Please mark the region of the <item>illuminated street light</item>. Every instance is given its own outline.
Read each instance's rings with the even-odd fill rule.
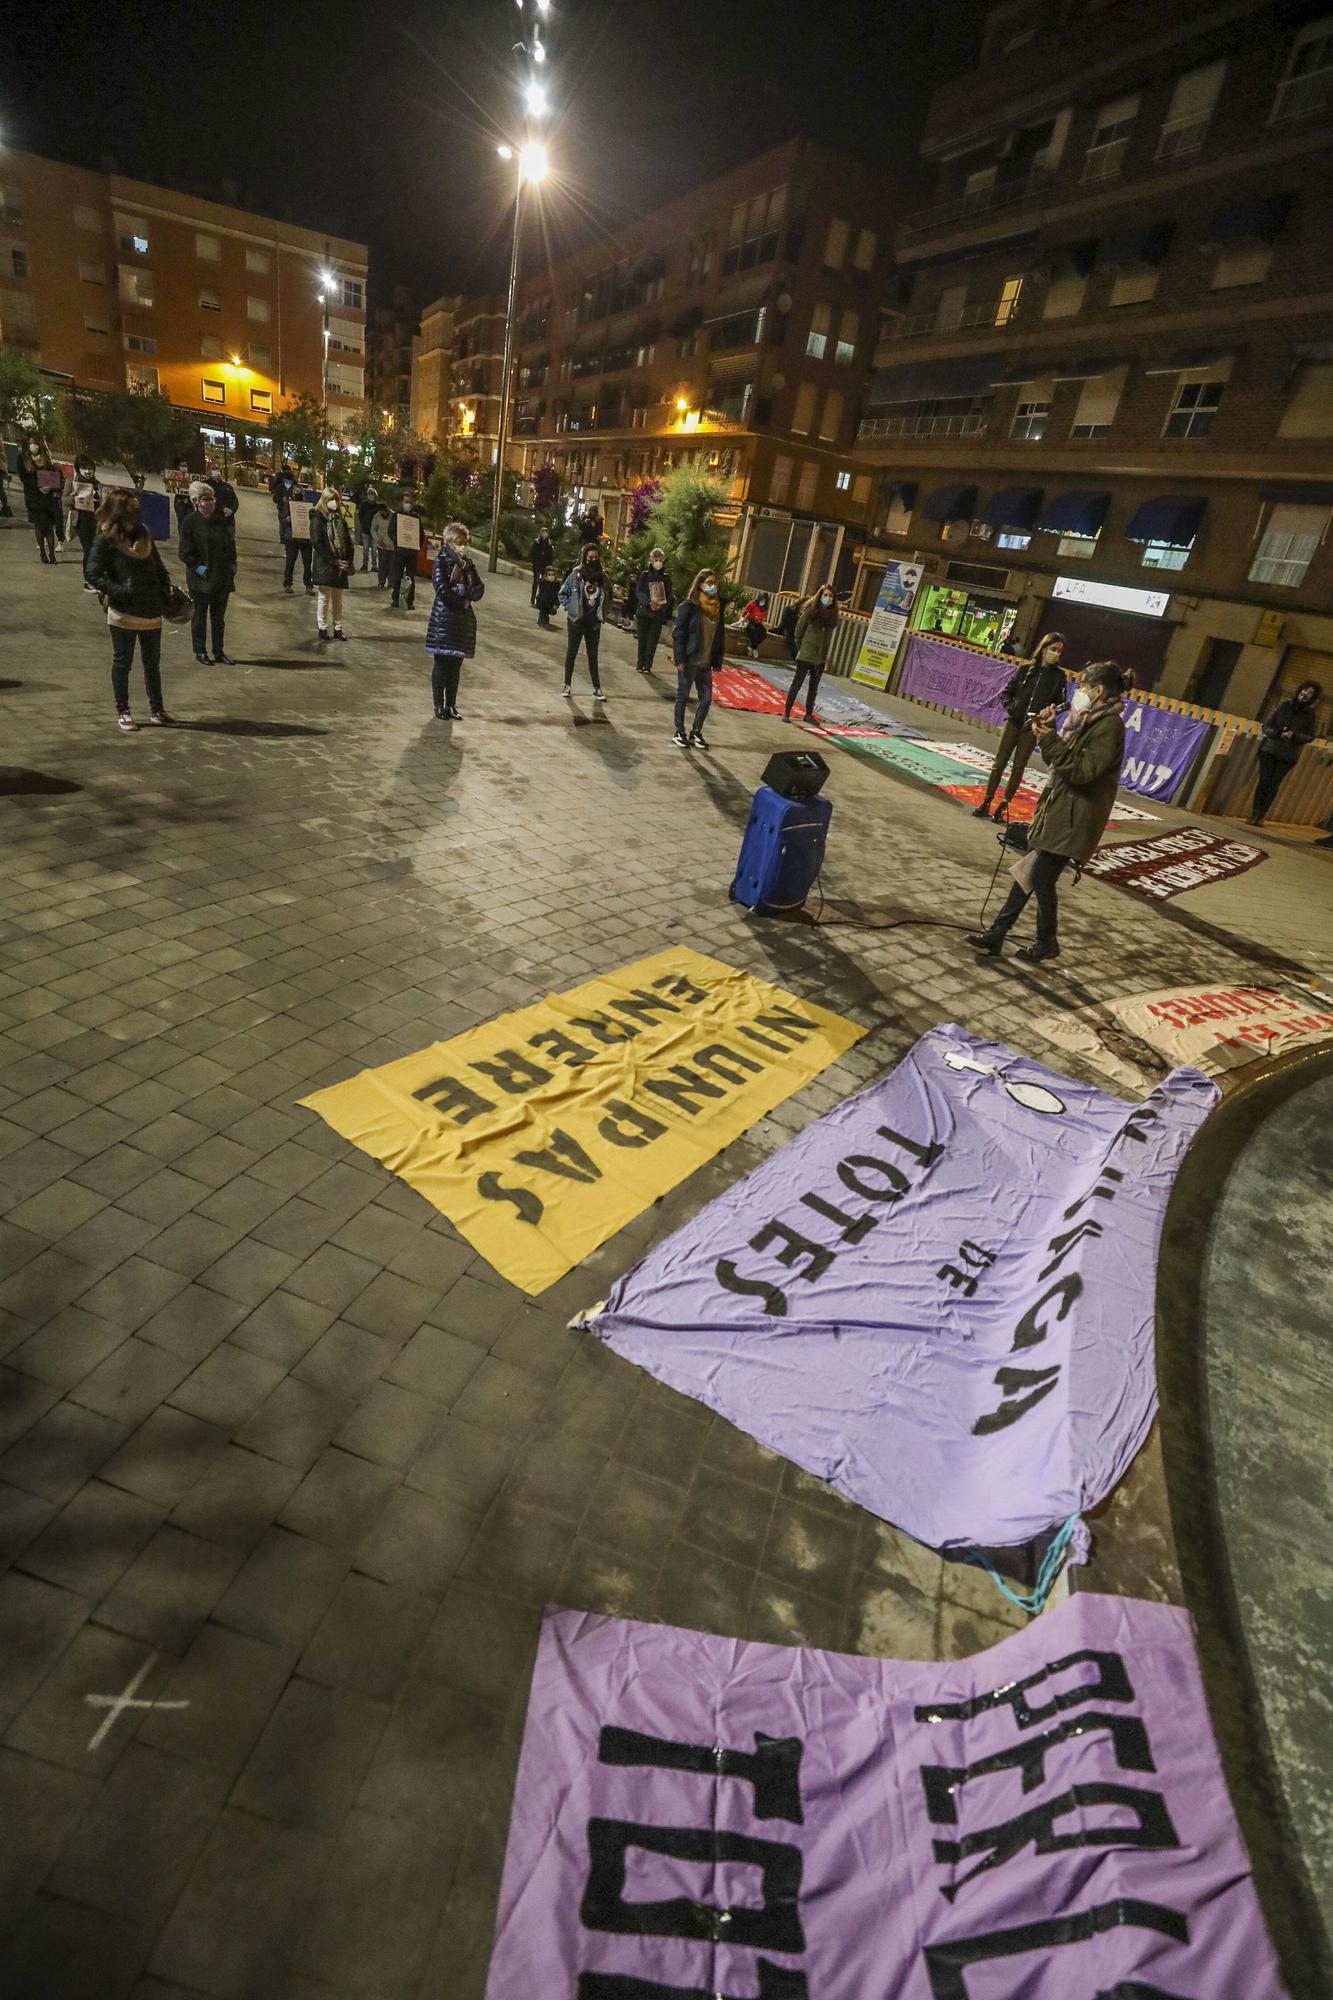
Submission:
[[[544,179],[548,170],[548,160],[545,147],[537,142],[528,142],[522,149],[519,157],[522,177],[533,184],[538,183]]]
[[[542,85],[534,81],[527,86],[525,93],[525,105],[529,114],[535,117],[542,117],[549,111],[547,95]]]
[[[544,45],[534,32],[532,48],[532,60],[537,64],[543,64],[546,60],[546,53]]]
[[[525,181],[535,186],[547,176],[548,159],[545,147],[530,139],[517,150],[513,232],[501,377],[495,465],[495,479],[488,567],[491,574],[497,570],[499,553],[499,528],[509,424],[523,193]],[[496,147],[500,158],[515,161],[515,148],[505,143]]]
[[[501,144],[496,147],[498,156],[505,160],[511,160],[514,156],[513,150],[509,145]]]

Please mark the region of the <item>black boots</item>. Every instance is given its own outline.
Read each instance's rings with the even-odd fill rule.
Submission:
[[[1016,956],[1028,963],[1037,964],[1060,957],[1059,944],[1053,940],[1045,942],[1039,940],[1031,944],[1020,948]]]
[[[969,946],[981,955],[996,957],[1000,956],[1003,946],[1004,934],[991,930],[967,933],[965,941]]]

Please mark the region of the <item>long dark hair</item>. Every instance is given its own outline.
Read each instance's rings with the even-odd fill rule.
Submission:
[[[1064,634],[1057,631],[1051,631],[1044,634],[1035,647],[1032,658],[1034,664],[1042,664],[1044,651],[1053,644],[1058,644],[1063,648],[1067,642]]]
[[[98,532],[122,540],[130,540],[129,525],[131,521],[138,527],[142,527],[138,491],[118,488],[106,491],[97,512],[96,521]]]
[[[839,610],[836,593],[831,583],[825,583],[820,585],[807,599],[801,609],[817,623],[830,629],[838,622]],[[820,593],[826,589],[830,592],[830,604],[826,607],[820,603]]]

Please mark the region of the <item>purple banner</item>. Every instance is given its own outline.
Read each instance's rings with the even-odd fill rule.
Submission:
[[[1210,1728],[1188,1614],[1162,1604],[1079,1595],[989,1651],[955,1663],[898,1662],[746,1642],[572,1611],[548,1611],[534,1670],[486,1995],[498,2000],[1006,2000],[1112,2000],[1112,1995],[1285,2000]]]
[[[1125,703],[1126,751],[1120,782],[1122,789],[1165,801],[1174,798],[1213,728],[1211,723],[1132,700]]]
[[[1153,1343],[1156,1252],[1167,1198],[1185,1147],[1219,1096],[1215,1085],[1192,1069],[1175,1070],[1143,1103],[1131,1106],[951,1025],[926,1034],[892,1073],[826,1115],[663,1243],[619,1282],[589,1326],[612,1347],[924,1543],[941,1549],[1019,1545],[1095,1505],[1114,1487],[1143,1441],[1156,1408]]]
[[[998,696],[1019,665],[1015,659],[982,651],[918,632],[910,635],[897,693],[953,709],[1002,726],[1006,718]]]

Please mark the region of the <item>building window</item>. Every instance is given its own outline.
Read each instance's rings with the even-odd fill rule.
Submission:
[[[969,172],[964,182],[962,194],[962,207],[965,213],[983,212],[991,207],[993,200],[993,192],[998,174],[998,165],[992,164]]]
[[[1093,439],[1103,437],[1108,433],[1116,415],[1127,377],[1127,366],[1121,366],[1085,380],[1082,385],[1070,432],[1070,438]]]
[[[5,328],[7,333],[21,333],[35,334],[37,330],[37,320],[34,302],[30,293],[11,290],[0,290],[0,322]]]
[[[1301,584],[1329,526],[1330,509],[1295,505],[1278,505],[1273,507],[1248,575],[1250,581],[1294,588]]]
[[[795,507],[800,510],[810,510],[814,507],[819,467],[816,462],[805,462],[802,466],[795,496]]]
[[[197,232],[195,238],[195,253],[198,260],[213,262],[221,262],[221,240],[215,236]]]
[[[204,377],[201,384],[201,400],[206,405],[226,405],[226,386],[223,381]]]
[[[780,234],[785,216],[786,188],[782,187],[738,204],[733,208],[722,266],[724,275],[770,261],[777,255]]]
[[[852,476],[849,470],[841,470],[836,473],[835,483],[836,489],[843,492],[851,490]]]
[[[271,350],[267,345],[251,342],[248,347],[247,352],[248,363],[252,368],[267,371],[271,368]]]
[[[1095,554],[1099,537],[1073,533],[1065,533],[1060,536],[1057,546],[1057,555],[1079,560],[1089,559]]]
[[[271,267],[269,251],[248,244],[245,249],[245,268],[248,273],[259,275],[268,275]]]
[[[1030,400],[1021,402],[1017,405],[1010,433],[1011,437],[1035,441],[1042,438],[1050,409],[1049,401]]]
[[[830,269],[841,269],[846,256],[850,231],[849,222],[844,218],[834,216],[829,221],[823,255],[823,266]]]
[[[1197,153],[1203,146],[1220,91],[1225,72],[1225,62],[1217,61],[1185,73],[1176,80],[1156,150],[1158,161],[1185,158]]]
[[[996,534],[996,548],[1015,551],[1023,550],[1029,547],[1032,537],[1027,533],[1005,530]]]
[[[1293,43],[1284,75],[1278,86],[1269,122],[1314,115],[1326,109],[1333,97],[1333,15],[1308,25],[1298,33]]]
[[[1160,266],[1155,262],[1136,258],[1122,264],[1116,271],[1107,303],[1112,307],[1116,307],[1146,302],[1155,297],[1160,275]]]
[[[272,393],[266,390],[250,389],[250,411],[255,414],[270,415],[272,411]]]
[[[1163,436],[1175,438],[1205,438],[1210,435],[1225,385],[1223,380],[1182,380],[1178,382],[1174,398],[1163,431]]]
[[[267,299],[251,294],[247,299],[247,317],[254,322],[267,323],[270,318],[270,306]]]
[[[1219,253],[1210,282],[1210,290],[1226,289],[1263,283],[1268,277],[1274,254],[1273,245],[1258,240],[1242,238],[1224,247]]]
[[[72,212],[75,228],[91,231],[101,231],[101,221],[98,211],[94,208],[84,205],[75,205]]]
[[[842,389],[830,389],[825,400],[819,434],[821,440],[830,442],[836,441],[842,422],[845,398]]]
[[[800,384],[797,391],[790,428],[794,435],[806,436],[810,433],[814,420],[817,391],[816,384],[807,381]]]
[[[1276,435],[1285,438],[1333,438],[1333,348],[1320,357],[1302,357],[1297,360],[1294,376],[1289,385],[1287,402]]]
[[[142,363],[129,363],[126,369],[127,388],[143,393],[154,394],[159,393],[160,387],[158,371],[155,367]]]
[[[853,260],[853,268],[863,272],[870,272],[873,268],[877,251],[877,232],[868,228],[861,228],[858,233]]]
[[[1087,260],[1081,256],[1076,259],[1072,253],[1060,256],[1053,264],[1042,306],[1042,316],[1047,319],[1071,317],[1081,313],[1085,300],[1089,275]]]
[[[692,283],[698,282],[711,271],[713,243],[712,232],[708,231],[694,237],[690,241],[688,264],[688,280]]]
[[[147,356],[156,356],[157,350],[157,344],[155,338],[149,336],[134,334],[125,334],[125,344],[127,351]]]
[[[12,246],[9,252],[9,258],[12,276],[22,279],[27,279],[30,275],[28,258],[26,249],[20,246]]]
[[[768,496],[770,504],[781,505],[785,503],[788,497],[794,460],[786,456],[776,456],[773,463]]]
[[[152,272],[140,267],[129,267],[121,265],[118,270],[120,299],[123,304],[149,309],[153,306]]]
[[[1141,566],[1152,568],[1178,571],[1184,568],[1192,552],[1192,544],[1186,547],[1151,541],[1143,545]]]
[[[1139,93],[1133,93],[1111,101],[1098,111],[1091,140],[1083,163],[1082,178],[1085,182],[1109,179],[1119,174],[1140,105]]]
[[[117,212],[113,218],[118,247],[122,252],[140,255],[147,254],[149,246],[147,221],[141,217],[128,215]]]
[[[1018,310],[1024,281],[1021,275],[1015,275],[1004,280],[1001,293],[995,302],[994,323],[997,327],[1007,325],[1013,320]]]
[[[345,310],[364,311],[364,288],[361,281],[345,278],[341,280],[340,301]]]
[[[806,352],[808,357],[821,361],[825,356],[831,325],[831,308],[826,304],[815,304],[812,313],[811,329],[807,337]]]
[[[0,222],[12,227],[23,227],[24,217],[22,199],[17,189],[0,186]]]
[[[221,309],[220,295],[216,291],[208,289],[202,289],[198,297],[199,308],[203,311],[213,313],[220,313]]]
[[[221,359],[223,355],[223,344],[220,338],[215,336],[203,335],[200,342],[200,350],[201,358],[210,359]]]
[[[91,310],[85,309],[83,317],[84,330],[90,334],[109,337],[110,329],[108,318],[104,309]]]
[[[107,282],[107,267],[103,264],[79,259],[78,272],[81,282],[94,285],[105,286]]]
[[[849,365],[854,361],[856,345],[859,336],[860,316],[857,308],[849,308],[842,313],[839,328],[839,335],[834,354],[835,363],[839,365]]]

